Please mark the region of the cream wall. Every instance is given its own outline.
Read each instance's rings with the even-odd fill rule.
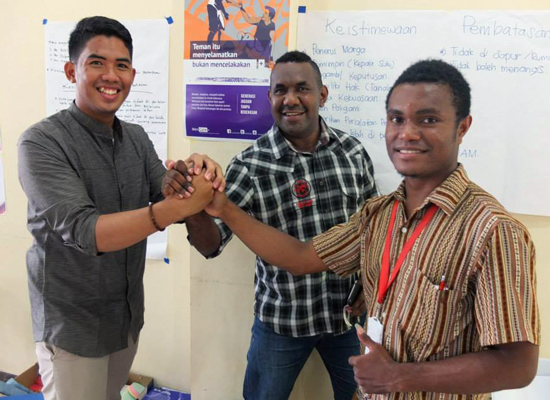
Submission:
[[[178,0],[164,0],[131,2],[110,0],[82,1],[68,0],[34,1],[29,0],[15,1],[0,0],[0,74],[2,82],[0,88],[0,126],[2,138],[6,184],[7,213],[0,218],[0,370],[15,373],[22,371],[35,362],[25,264],[25,253],[31,242],[30,235],[26,229],[26,199],[17,179],[17,138],[27,127],[45,117],[44,38],[43,18],[53,21],[75,21],[90,15],[106,15],[118,19],[161,19],[172,14],[175,22],[170,26],[171,56],[170,61],[169,156],[176,157],[189,154],[189,142],[181,136],[182,117],[182,92],[183,10]],[[189,247],[186,243],[185,226],[170,227],[170,264],[148,261],[145,278],[146,294],[146,327],[142,332],[139,351],[134,366],[135,371],[155,377],[160,384],[190,391],[191,387],[190,340],[190,328]]]
[[[183,1],[167,0],[106,1],[82,2],[63,0],[15,2],[0,0],[0,125],[3,146],[7,207],[8,212],[0,218],[0,370],[17,373],[35,361],[31,328],[25,266],[25,254],[31,239],[25,226],[26,214],[26,200],[17,180],[17,158],[16,145],[19,134],[30,125],[44,117],[44,32],[41,22],[44,17],[52,21],[75,21],[85,16],[101,14],[124,20],[133,19],[160,18],[170,15],[175,19],[170,29],[170,54],[169,155],[174,158],[183,157],[193,152],[208,153],[225,166],[232,156],[247,146],[241,143],[191,141],[184,138],[181,130],[183,115],[182,93]],[[134,366],[135,371],[153,376],[159,384],[193,392],[193,399],[240,399],[252,320],[253,282],[253,256],[235,239],[219,258],[207,261],[187,245],[185,226],[170,227],[169,253],[170,264],[148,261],[145,279],[146,293],[146,324],[141,337],[140,348]],[[291,48],[295,40],[296,9],[298,5],[306,5],[308,10],[403,9],[550,9],[549,1],[473,0],[454,1],[446,0],[421,1],[417,0],[345,0],[291,0]],[[550,358],[550,347],[548,343],[550,300],[545,289],[550,286],[550,245],[550,218],[518,216],[530,229],[537,247],[538,261],[539,302],[543,325],[541,356]],[[291,399],[330,399],[332,394],[327,377],[318,356],[314,355],[299,378]]]

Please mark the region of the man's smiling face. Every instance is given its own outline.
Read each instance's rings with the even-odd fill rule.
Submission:
[[[328,96],[328,91],[325,86],[320,86],[314,69],[308,62],[289,62],[277,64],[272,71],[270,90],[268,94],[271,105],[272,116],[285,137],[290,140],[296,139],[300,140],[319,133],[319,108],[325,104]]]
[[[471,116],[466,117],[457,123],[456,118],[456,109],[453,103],[452,93],[448,85],[429,83],[417,83],[415,84],[402,84],[394,88],[388,102],[386,133],[386,143],[388,154],[396,170],[403,176],[407,178],[428,181],[438,184],[444,180],[457,166],[458,148],[471,123]]]
[[[109,37],[100,35],[90,39],[80,54],[76,63],[68,62],[65,66],[66,77],[72,82],[76,84],[76,105],[86,114],[102,123],[111,126],[113,122],[115,114],[129,94],[135,75],[135,71],[132,67],[132,63],[130,53],[122,40],[114,36]]]

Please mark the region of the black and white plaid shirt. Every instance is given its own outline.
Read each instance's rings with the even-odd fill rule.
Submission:
[[[230,200],[259,220],[304,241],[308,240],[336,225],[344,222],[359,209],[365,200],[378,194],[373,175],[372,163],[362,144],[358,140],[343,132],[329,127],[322,119],[320,140],[314,153],[303,153],[296,151],[275,126],[248,148],[233,158],[226,171],[227,193]],[[343,309],[353,278],[341,278],[331,272],[316,273],[300,277],[295,277],[257,257],[256,264],[254,310],[259,319],[280,334],[295,337],[311,336],[323,333],[343,333],[346,329],[342,316]],[[222,244],[213,257],[219,254],[232,237],[232,232],[222,221],[216,220],[222,236]]]

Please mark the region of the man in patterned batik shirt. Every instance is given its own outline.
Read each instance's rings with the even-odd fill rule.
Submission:
[[[330,270],[344,277],[361,269],[364,297],[368,314],[366,333],[359,326],[358,333],[365,350],[363,355],[350,357],[361,396],[371,399],[436,399],[441,400],[490,399],[490,392],[526,386],[536,374],[539,347],[540,325],[535,289],[535,252],[533,243],[525,227],[510,215],[495,198],[468,179],[465,169],[458,161],[458,147],[471,125],[469,84],[455,67],[438,60],[426,60],[412,65],[397,80],[387,96],[386,146],[391,161],[404,180],[394,193],[370,200],[347,223],[336,226],[305,244],[251,218],[219,194],[207,208],[209,214],[220,217],[259,257],[296,275],[309,274]]]

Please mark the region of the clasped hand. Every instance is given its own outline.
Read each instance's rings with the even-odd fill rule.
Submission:
[[[397,373],[398,363],[394,361],[384,347],[374,342],[360,326],[356,325],[357,334],[360,341],[368,350],[368,354],[350,357],[348,361],[353,368],[356,383],[360,386],[364,393],[388,393],[398,391],[395,386],[399,377]]]
[[[221,166],[216,162],[206,155],[202,155],[194,153],[185,160],[174,161],[170,159],[166,161],[166,166],[168,170],[162,182],[162,192],[165,197],[176,196],[182,199],[190,197],[195,190],[193,186],[193,179],[198,177],[202,172],[204,179],[212,182],[212,187],[215,191],[213,201],[208,204],[204,210],[209,214],[213,216],[218,216],[222,205],[225,203],[225,192],[226,183]]]

